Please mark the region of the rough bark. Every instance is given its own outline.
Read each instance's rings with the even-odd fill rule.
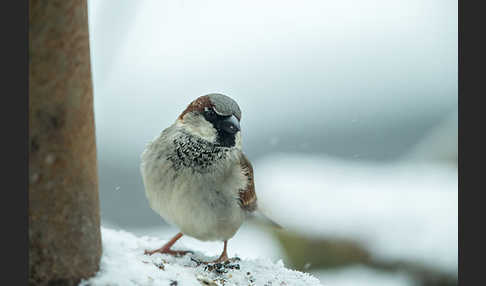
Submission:
[[[90,62],[88,23],[86,1],[51,0],[29,0],[29,180],[29,285],[76,285],[81,279],[90,277],[98,270],[101,251],[100,221],[92,85]]]

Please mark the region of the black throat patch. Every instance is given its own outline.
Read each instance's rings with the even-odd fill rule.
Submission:
[[[222,116],[217,114],[213,111],[214,112],[203,112],[203,115],[206,120],[211,123],[217,132],[217,137],[216,139],[217,143],[223,147],[234,147],[235,145],[235,133],[229,133],[225,131],[224,130],[221,125],[221,124],[224,119],[230,117],[228,116]]]
[[[200,138],[188,134],[184,132],[184,133],[173,140],[174,147],[174,152],[166,158],[173,163],[174,168],[177,170],[183,168],[191,168],[195,171],[202,173],[208,172],[208,167],[212,166],[217,161],[226,159],[227,154],[230,150],[230,148],[211,143]]]

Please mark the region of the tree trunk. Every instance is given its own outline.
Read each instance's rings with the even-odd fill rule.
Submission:
[[[91,77],[87,7],[86,1],[51,0],[29,0],[29,203],[29,285],[76,285],[81,279],[90,277],[98,270],[101,253],[101,241],[95,133],[93,108],[92,81]]]

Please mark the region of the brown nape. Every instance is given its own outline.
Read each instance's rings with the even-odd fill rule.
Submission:
[[[206,107],[209,108],[213,107],[213,105],[210,100],[208,96],[201,96],[190,103],[187,108],[183,111],[179,117],[182,120],[185,114],[194,111],[198,111],[203,112]]]

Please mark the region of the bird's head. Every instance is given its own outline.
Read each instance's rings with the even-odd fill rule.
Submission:
[[[240,122],[241,116],[241,112],[237,103],[231,98],[222,94],[213,93],[199,97],[190,103],[186,109],[182,112],[177,121],[183,129],[190,134],[201,138],[211,143],[225,147],[232,147],[241,148]]]

